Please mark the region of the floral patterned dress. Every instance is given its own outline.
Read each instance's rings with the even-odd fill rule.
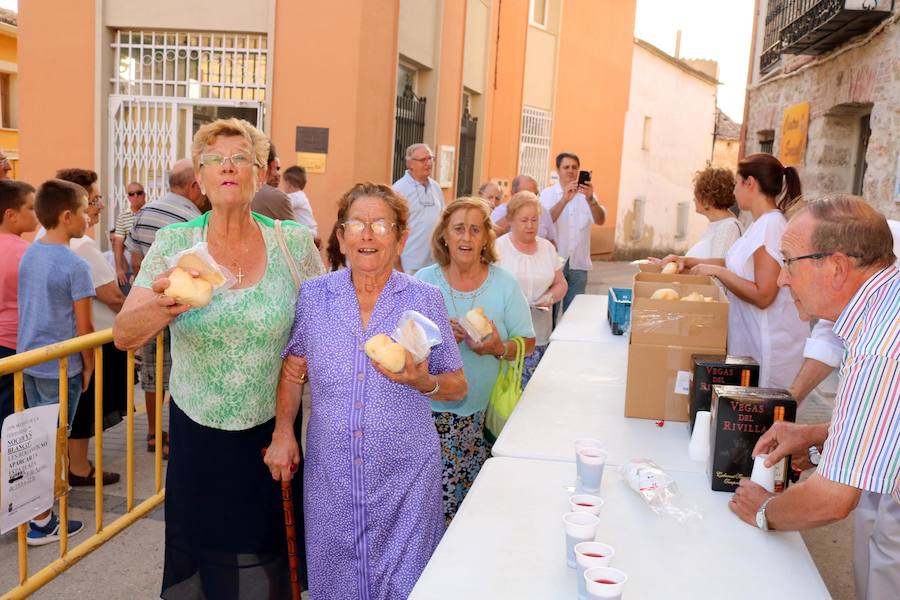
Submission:
[[[435,375],[463,368],[440,291],[395,270],[377,300],[366,330],[362,328],[358,303],[349,268],[304,283],[300,294],[293,330],[285,353],[307,357],[312,403],[304,468],[305,505],[304,509],[311,598],[354,600],[392,600],[408,596],[443,534],[444,524],[441,494],[441,450],[428,399],[409,386],[396,384],[378,372],[364,351],[364,342],[377,333],[391,334],[404,310],[415,309],[439,325],[443,342],[431,349],[429,371]]]

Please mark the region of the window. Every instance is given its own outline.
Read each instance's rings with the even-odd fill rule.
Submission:
[[[541,27],[546,27],[547,21],[548,0],[531,0],[530,13],[530,24]]]
[[[7,73],[0,73],[0,127],[5,128],[13,128],[11,117],[11,106],[10,75]]]
[[[546,186],[548,167],[550,162],[550,150],[552,114],[548,111],[526,106],[523,107],[520,143],[519,173],[529,175],[537,181],[539,188]]]
[[[859,134],[858,143],[854,168],[853,194],[861,196],[863,192],[864,179],[867,169],[866,155],[870,136],[871,136],[870,117],[870,112],[859,118]]]
[[[758,132],[759,153],[773,154],[774,146],[774,131],[770,130],[767,130]]]
[[[650,150],[650,138],[651,132],[652,118],[648,116],[645,116],[643,126],[642,141],[641,150]]]

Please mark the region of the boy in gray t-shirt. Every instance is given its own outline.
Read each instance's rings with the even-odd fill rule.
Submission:
[[[69,249],[69,240],[83,236],[87,226],[86,216],[87,196],[83,188],[67,181],[53,179],[47,181],[38,189],[35,200],[35,214],[46,230],[46,235],[28,247],[20,262],[18,285],[19,320],[18,327],[18,352],[23,352],[92,332],[91,299],[95,293],[89,265]],[[25,396],[29,407],[59,403],[59,360],[52,360],[24,369]],[[70,356],[68,362],[68,394],[67,413],[68,427],[71,428],[79,397],[89,383],[93,369],[93,351],[88,350]],[[51,509],[31,520],[26,538],[29,545],[45,545],[59,540],[60,522]],[[73,535],[83,529],[83,522],[68,520],[68,534]]]

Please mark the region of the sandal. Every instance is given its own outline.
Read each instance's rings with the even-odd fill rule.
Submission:
[[[163,448],[162,455],[164,460],[167,460],[169,455],[169,437],[167,431],[162,431]],[[155,453],[156,447],[156,439],[154,433],[147,433],[147,452],[151,453]]]
[[[86,476],[79,476],[69,471],[68,478],[69,484],[74,487],[87,486],[95,486],[95,477],[96,471],[93,463],[89,462],[90,468],[90,473]],[[120,480],[120,474],[113,472],[102,472],[102,482],[104,486],[115,484]]]

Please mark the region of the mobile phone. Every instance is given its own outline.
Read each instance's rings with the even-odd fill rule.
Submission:
[[[591,172],[587,171],[581,170],[578,177],[578,185],[583,185],[591,181]]]

